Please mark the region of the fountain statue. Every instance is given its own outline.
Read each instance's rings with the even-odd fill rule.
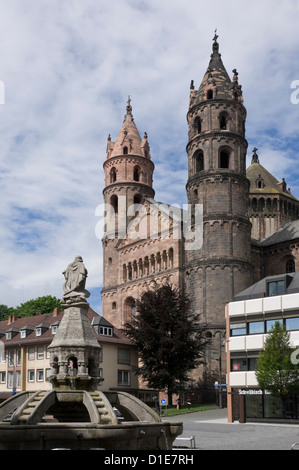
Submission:
[[[177,436],[182,433],[182,423],[171,423],[161,420],[157,413],[131,394],[121,391],[99,391],[103,378],[98,376],[99,360],[101,347],[96,338],[87,316],[89,305],[87,300],[89,293],[85,288],[87,272],[81,257],[77,256],[64,272],[65,282],[63,286],[64,294],[61,303],[65,309],[63,317],[56,334],[49,347],[51,370],[51,374],[48,379],[52,385],[52,390],[24,391],[12,396],[0,405],[0,450],[47,450],[54,449],[87,450],[91,449],[112,450],[168,450]],[[115,410],[121,413],[123,420],[119,421]]]

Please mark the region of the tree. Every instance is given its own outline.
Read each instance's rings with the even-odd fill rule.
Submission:
[[[49,295],[47,296],[39,297],[35,299],[32,299],[10,310],[12,314],[22,317],[34,316],[37,315],[50,313],[56,308],[63,309],[60,304],[60,300],[55,297]]]
[[[168,394],[168,403],[172,405],[172,394],[180,392],[188,379],[188,372],[198,366],[201,361],[205,347],[209,341],[199,323],[199,315],[192,314],[188,297],[177,289],[167,284],[160,287],[155,287],[142,295],[141,299],[135,302],[137,313],[130,323],[125,324],[125,334],[131,339],[137,350],[140,360],[140,364],[136,371],[141,376],[148,382],[149,386],[161,390],[166,390]]]
[[[13,313],[13,308],[11,308],[3,304],[1,304],[0,307],[0,321],[5,320],[7,319],[9,315]]]
[[[255,372],[258,383],[262,390],[266,390],[274,396],[278,397],[282,400],[283,408],[285,403],[287,397],[299,391],[299,362],[296,355],[297,349],[290,345],[290,336],[286,329],[279,322],[275,322],[274,326],[265,340],[265,347],[260,355]]]

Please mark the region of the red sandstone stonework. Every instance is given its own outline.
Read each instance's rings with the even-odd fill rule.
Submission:
[[[245,136],[246,111],[236,69],[230,78],[222,62],[216,35],[215,35],[210,63],[197,91],[191,81],[189,108],[187,115],[189,141],[187,145],[188,169],[187,194],[189,206],[193,208],[202,205],[203,211],[202,224],[197,228],[203,232],[203,245],[193,250],[188,249],[183,236],[178,237],[176,230],[180,214],[175,214],[167,204],[163,207],[154,200],[153,177],[154,165],[151,158],[147,135],[141,139],[133,118],[131,105],[129,100],[122,126],[115,142],[108,137],[106,160],[104,164],[105,176],[104,200],[107,207],[106,233],[103,239],[104,279],[102,294],[103,316],[120,329],[135,313],[135,301],[155,283],[169,282],[186,290],[192,302],[192,309],[201,315],[201,320],[214,340],[206,355],[206,363],[200,370],[201,376],[211,377],[220,367],[214,351],[224,350],[221,345],[225,330],[225,306],[237,294],[264,276],[285,272],[286,266],[298,270],[299,264],[298,248],[299,244],[299,201],[291,194],[284,181],[280,183],[260,165],[255,148],[252,164],[246,172],[247,142]],[[279,237],[275,234],[287,222],[293,222],[293,226]],[[136,212],[127,212],[134,203],[143,206]],[[154,210],[154,226],[152,226],[152,210]],[[198,370],[194,375],[195,380],[199,379]],[[124,226],[127,230],[125,235],[121,230]],[[136,238],[136,229],[140,236]]]

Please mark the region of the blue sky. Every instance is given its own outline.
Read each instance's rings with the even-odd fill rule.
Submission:
[[[1,195],[0,244],[1,248],[0,303],[12,306],[41,295],[62,295],[63,271],[76,255],[81,255],[89,272],[87,287],[92,293],[91,304],[100,314],[99,292],[102,278],[101,243],[94,234],[98,218],[95,214],[96,207],[102,203],[103,169],[108,133],[114,141],[122,124],[128,95],[131,95],[134,118],[141,135],[147,131],[152,157],[155,164],[154,185],[157,200],[169,203],[182,204],[186,202],[185,189],[187,174],[186,146],[187,142],[186,114],[188,105],[190,80],[198,87],[208,65],[215,27],[219,36],[220,51],[228,73],[237,68],[247,111],[248,164],[255,145],[258,149],[261,163],[279,179],[284,177],[295,196],[299,197],[298,172],[299,105],[291,103],[291,82],[299,79],[299,34],[299,2],[290,0],[215,1],[210,5],[201,0],[52,0],[0,0],[0,80],[5,84],[5,104],[0,104],[0,187]]]

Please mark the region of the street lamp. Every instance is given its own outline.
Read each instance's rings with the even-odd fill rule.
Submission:
[[[214,336],[215,338],[218,333],[219,335],[219,408],[222,409],[222,365],[221,350],[223,342],[222,340],[223,336],[223,332],[220,330],[219,330],[214,333]]]

